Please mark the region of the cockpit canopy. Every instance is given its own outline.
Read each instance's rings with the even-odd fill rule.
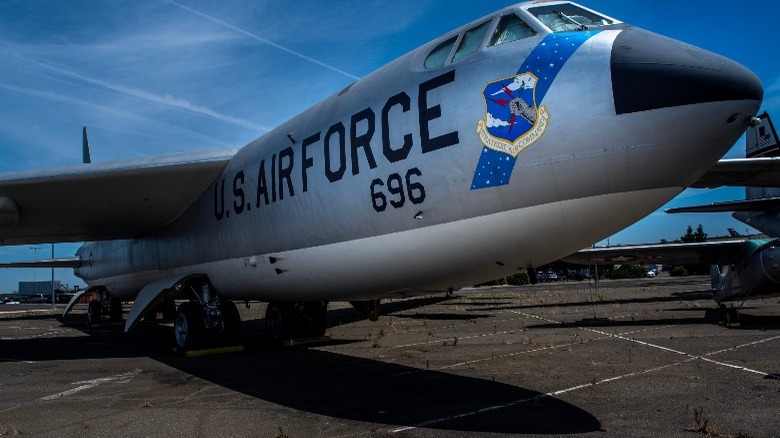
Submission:
[[[483,21],[440,43],[429,53],[424,63],[425,68],[432,69],[457,61],[478,51],[482,48],[495,46],[520,40],[537,35],[541,31],[548,29],[553,32],[561,32],[585,30],[614,24],[618,21],[571,3],[557,3],[537,6],[532,4],[523,10],[504,12]]]
[[[582,30],[586,30],[598,27],[614,24],[613,20],[570,3],[568,4],[560,4],[532,7],[526,9],[535,17],[554,32],[562,32]]]

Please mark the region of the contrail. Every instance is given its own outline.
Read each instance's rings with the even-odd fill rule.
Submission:
[[[183,99],[168,95],[162,96],[142,90],[129,87],[86,76],[61,67],[54,66],[37,61],[31,60],[37,65],[53,72],[118,92],[133,97],[162,105],[192,112],[212,117],[221,121],[247,128],[264,132],[269,131],[269,127],[262,125],[243,119],[224,114],[203,106],[197,105]]]
[[[104,113],[109,113],[126,118],[131,117],[149,123],[182,133],[210,144],[217,145],[224,148],[234,147],[234,145],[227,144],[222,141],[182,127],[162,122],[158,120],[145,118],[137,114],[118,109],[97,104],[44,90],[33,89],[2,83],[0,83],[0,88],[14,92],[42,98],[50,100],[62,102],[87,108],[93,111],[98,111]],[[139,134],[145,135],[143,132]]]
[[[264,44],[269,45],[290,54],[345,76],[355,80],[360,78],[356,76],[303,54],[278,44],[221,20],[181,4],[173,0],[160,0],[165,2],[197,15],[249,37]]]

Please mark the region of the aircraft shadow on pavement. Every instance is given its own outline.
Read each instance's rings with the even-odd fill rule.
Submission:
[[[430,429],[493,433],[532,434],[566,434],[599,431],[601,427],[599,420],[582,409],[552,397],[546,397],[535,391],[493,381],[410,367],[402,365],[305,348],[262,348],[235,355],[202,358],[195,360],[167,356],[155,359],[191,375],[243,394],[300,411],[375,425],[413,426],[440,419],[449,418],[422,426]],[[475,413],[457,418],[450,418],[467,413]],[[479,413],[474,412],[496,406]]]
[[[437,304],[456,298],[452,296],[427,296],[395,301],[385,302],[381,303],[379,309],[380,316],[388,315],[392,315],[398,312],[402,312]],[[328,328],[346,324],[352,323],[366,319],[361,313],[352,307],[330,310],[328,310]],[[242,331],[246,330],[246,322],[242,326]],[[264,320],[253,320],[258,321],[264,325]],[[253,329],[255,325],[255,323],[251,323]],[[397,317],[402,315],[393,315]]]
[[[570,302],[555,302],[522,304],[514,306],[507,306],[479,309],[479,311],[493,311],[508,310],[512,309],[516,310],[542,308],[563,308],[587,306],[595,306],[621,304],[636,304],[659,303],[670,302],[695,301],[712,298],[712,291],[694,291],[683,293],[677,293],[664,297],[651,297],[616,299],[599,299],[597,293],[594,292],[593,296],[580,301]]]
[[[270,347],[247,337],[247,349],[240,353],[191,358],[174,355],[171,351],[170,327],[147,325],[145,329],[128,336],[123,334],[121,326],[108,326],[87,330],[88,336],[45,337],[30,339],[2,340],[3,352],[1,361],[46,361],[83,359],[148,357],[208,382],[271,403],[314,414],[377,425],[396,427],[421,425],[427,429],[465,431],[477,433],[546,434],[586,433],[601,430],[600,420],[581,408],[535,391],[490,380],[452,374],[302,347]],[[457,418],[450,417],[471,413]],[[425,423],[446,418],[451,419]]]
[[[701,309],[701,317],[671,318],[666,318],[619,320],[604,318],[585,318],[579,321],[557,324],[544,324],[528,325],[527,328],[540,329],[559,329],[562,327],[581,328],[608,327],[641,327],[675,325],[681,326],[688,325],[716,325],[716,322],[709,322],[704,319],[704,309]],[[740,314],[740,324],[729,326],[728,329],[756,330],[780,330],[780,316],[776,316]],[[698,309],[667,309],[663,311],[675,312],[679,310],[684,310],[688,312],[695,311]]]
[[[446,313],[417,313],[410,315],[403,314],[399,315],[393,315],[394,318],[427,320],[436,321],[440,320],[443,321],[447,321],[451,320],[456,321],[463,321],[480,319],[492,317],[494,315],[478,314],[468,314]]]

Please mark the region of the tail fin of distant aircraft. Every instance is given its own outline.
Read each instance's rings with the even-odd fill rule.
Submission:
[[[780,236],[780,163],[780,141],[768,113],[764,113],[752,119],[746,133],[746,159],[721,159],[715,166],[691,186],[698,188],[715,188],[723,186],[745,186],[745,196],[742,200],[722,202],[698,206],[673,208],[665,211],[672,213],[732,212],[734,218],[760,231],[768,236]]]
[[[727,228],[728,231],[731,237],[742,237],[742,235],[733,228]]]
[[[759,158],[776,157],[780,156],[780,144],[778,140],[777,134],[768,113],[765,112],[757,117],[759,121],[756,125],[748,128],[746,132],[746,158]],[[780,196],[780,190],[776,187],[745,187],[746,194],[745,199],[762,199],[776,197]]]
[[[778,142],[778,137],[768,112],[765,112],[757,117],[758,123],[748,128],[746,132],[746,158],[765,157],[780,156],[780,142]]]
[[[83,151],[83,163],[91,163],[91,161],[89,145],[86,126],[84,126],[83,129],[82,141]]]

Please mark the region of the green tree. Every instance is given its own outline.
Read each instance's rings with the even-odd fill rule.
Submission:
[[[709,273],[709,269],[707,265],[686,265],[674,267],[670,273],[671,276],[702,275]],[[685,243],[702,242],[706,241],[707,235],[703,230],[703,227],[700,223],[695,232],[690,225],[687,228],[685,235],[681,236],[680,240]]]
[[[698,242],[702,242],[706,241],[707,235],[708,234],[703,232],[703,227],[700,223],[695,233],[690,225],[687,228],[685,235],[681,236],[680,240],[685,243]]]

